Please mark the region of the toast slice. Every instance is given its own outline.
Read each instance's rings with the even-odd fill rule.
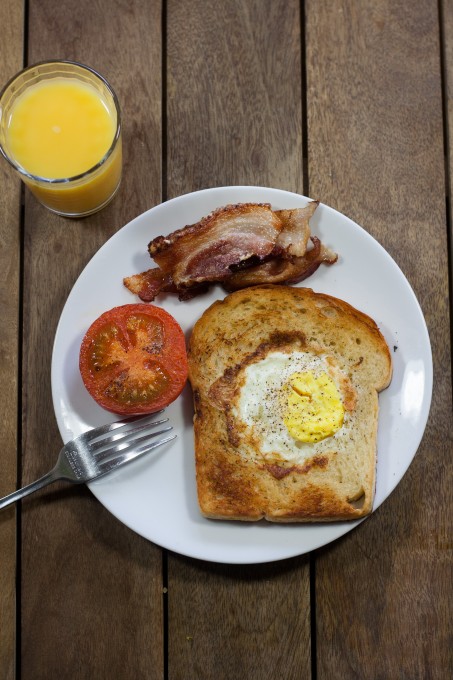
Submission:
[[[373,320],[344,301],[306,288],[264,285],[235,292],[210,306],[195,325],[189,343],[189,379],[192,386],[195,407],[194,426],[197,491],[201,513],[208,518],[253,521],[264,519],[276,522],[332,521],[360,518],[371,512],[374,500],[378,414],[378,393],[390,383],[392,372],[391,354],[384,338]],[[288,385],[288,377],[298,362],[304,374],[315,378],[321,372],[332,380],[338,396],[336,408],[343,414],[339,428],[319,440],[301,441],[288,432],[282,394]],[[320,420],[330,423],[331,402],[321,401]],[[311,395],[301,397],[311,402]],[[275,387],[280,379],[281,389]]]

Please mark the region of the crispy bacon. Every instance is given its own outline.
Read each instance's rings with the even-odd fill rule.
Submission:
[[[170,275],[163,274],[162,270],[158,268],[152,268],[144,272],[124,278],[123,282],[126,288],[136,295],[144,302],[152,302],[159,293],[177,293],[180,300],[186,301],[206,291],[209,287],[207,283],[198,284],[185,289],[178,289],[174,283]]]
[[[309,237],[313,245],[303,256],[289,259],[274,257],[261,264],[233,274],[223,285],[228,292],[264,283],[279,284],[296,284],[313,274],[322,263],[331,264],[337,261],[337,255],[332,251],[324,246],[317,237]]]
[[[280,210],[275,213],[283,222],[283,228],[278,237],[276,243],[276,249],[281,248],[285,256],[300,257],[305,254],[310,234],[309,220],[313,215],[320,201],[312,201],[303,208],[288,210]]]
[[[170,274],[177,288],[191,286],[195,283],[221,281],[231,275],[231,266],[236,265],[253,257],[263,259],[273,251],[278,236],[282,228],[281,221],[272,210],[270,204],[258,204],[246,203],[223,207],[215,211],[194,225],[189,225],[165,237],[160,236],[151,241],[148,247],[151,256],[165,274]]]
[[[337,260],[336,254],[323,246],[317,237],[310,236],[309,220],[319,205],[319,201],[313,201],[303,208],[274,211],[269,204],[243,203],[219,208],[196,224],[189,225],[166,236],[160,236],[152,240],[147,249],[158,266],[147,271],[124,279],[124,285],[144,301],[152,301],[161,292],[177,293],[180,300],[187,300],[204,291],[213,283],[220,283],[228,291],[264,283],[296,283],[306,278],[316,270],[321,263],[331,264]],[[312,247],[306,248],[311,239]]]
[[[163,273],[161,269],[157,268],[152,268],[146,271],[123,279],[124,285],[133,293],[139,297],[143,302],[152,302],[160,292],[177,292],[170,276]]]

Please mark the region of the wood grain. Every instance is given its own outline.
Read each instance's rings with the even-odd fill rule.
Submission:
[[[49,58],[73,59],[90,65],[108,78],[118,95],[123,112],[124,168],[122,185],[114,201],[100,213],[82,220],[69,220],[50,214],[26,192],[25,235],[23,402],[25,417],[23,425],[23,483],[37,477],[52,466],[62,442],[55,423],[51,398],[50,375],[52,342],[61,310],[78,275],[96,250],[126,222],[161,200],[161,3],[131,0],[108,3],[94,0],[51,2],[29,1],[29,63]],[[119,523],[82,487],[45,490],[22,505],[22,679],[127,677],[160,679],[163,673],[162,570],[161,551]],[[119,287],[124,273],[118,271]]]
[[[0,497],[15,490],[17,481],[18,441],[18,393],[19,345],[20,253],[21,220],[20,199],[20,181],[14,174],[2,157],[0,163],[0,328],[0,384],[4,386],[0,399],[1,422],[0,433],[1,466],[0,487]],[[15,675],[16,609],[16,510],[12,507],[3,511],[0,518],[0,552],[1,558],[0,581],[0,680],[12,680]],[[0,40],[0,88],[22,67],[23,53],[23,6],[13,0],[6,0],[0,4],[0,24],[3,36],[9,38]]]
[[[215,565],[173,556],[170,561],[168,594],[169,622],[169,677],[176,680],[217,678],[223,680],[238,678],[272,680],[276,678],[295,679],[310,677],[310,600],[308,570],[309,558],[303,557],[276,564],[248,566]]]
[[[435,384],[430,420],[419,452],[401,484],[374,516],[342,540],[318,553],[316,564],[317,672],[318,680],[336,678],[449,678],[453,667],[451,630],[452,590],[452,547],[451,518],[453,503],[451,479],[452,422],[447,229],[446,225],[439,25],[436,3],[414,1],[408,5],[386,1],[357,3],[322,3],[306,2],[309,168],[310,193],[354,218],[385,246],[409,279],[425,313],[433,348]]]
[[[453,7],[451,2],[365,0],[361,3],[282,0],[87,0],[71,1],[28,0],[28,62],[60,57],[86,62],[109,78],[122,104],[124,127],[124,175],[120,192],[109,208],[84,220],[65,220],[46,211],[25,191],[24,223],[21,227],[20,184],[0,161],[0,378],[11,387],[2,398],[0,495],[16,485],[18,446],[21,454],[22,483],[30,482],[52,466],[61,441],[54,419],[50,388],[51,345],[62,307],[79,273],[98,248],[126,222],[161,200],[205,187],[234,184],[260,184],[306,193],[346,213],[377,238],[399,264],[414,289],[426,318],[433,349],[435,385],[429,422],[417,456],[398,488],[375,514],[349,535],[312,555],[267,565],[225,567],[170,554],[162,563],[162,552],[119,523],[83,488],[54,487],[24,501],[19,512],[19,656],[15,669],[16,517],[13,509],[0,516],[0,680],[111,678],[232,679],[440,679],[453,676],[452,509],[451,283],[451,216],[452,168]],[[0,80],[4,82],[23,65],[23,2],[1,0],[0,5]],[[311,611],[310,565],[314,565],[315,611]],[[18,402],[18,367],[22,365],[22,393]],[[22,406],[22,423],[17,423],[18,404]],[[22,233],[23,283],[20,266]],[[316,622],[315,638],[309,629]]]
[[[448,0],[444,0],[439,3],[440,17],[440,25],[442,44],[442,61],[444,81],[444,102],[446,159],[447,181],[446,183],[449,226],[450,246],[449,254],[451,268],[453,261],[453,212],[452,207],[453,185],[453,3]],[[453,288],[450,285],[450,318],[453,314],[453,303],[451,296]]]
[[[299,3],[294,1],[272,0],[227,0],[223,2],[192,0],[182,3],[177,0],[169,0],[168,5],[167,111],[168,197],[206,187],[229,185],[253,184],[302,191],[302,125]]]
[[[302,114],[299,3],[273,0],[210,2],[193,0],[183,3],[171,0],[167,4],[167,191],[169,197],[211,186],[255,184],[303,192]],[[303,558],[281,565],[254,567],[223,567],[168,555],[168,671],[172,680],[192,678],[214,679],[231,678],[304,678],[310,676],[310,613],[308,560]]]

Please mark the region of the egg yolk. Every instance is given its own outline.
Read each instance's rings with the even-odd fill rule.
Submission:
[[[344,415],[344,408],[338,391],[335,384],[325,371],[315,378],[312,372],[299,372],[291,375],[287,384],[286,396],[287,402],[287,408],[284,418],[284,422],[291,436],[302,442],[316,442],[332,435],[343,425]]]

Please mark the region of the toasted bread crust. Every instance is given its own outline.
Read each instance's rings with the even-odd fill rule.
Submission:
[[[209,518],[254,521],[264,518],[276,522],[331,521],[358,518],[371,512],[374,498],[378,409],[378,393],[391,381],[392,365],[389,349],[375,322],[366,315],[342,300],[304,288],[266,285],[238,291],[213,304],[196,323],[189,344],[189,378],[193,389],[195,410],[194,425],[198,500],[202,514]],[[357,395],[357,426],[354,439],[341,449],[333,447],[325,453],[314,455],[302,465],[273,463],[244,455],[234,422],[230,416],[228,388],[234,390],[234,373],[264,347],[278,349],[284,347],[317,353],[326,350],[350,378]]]

